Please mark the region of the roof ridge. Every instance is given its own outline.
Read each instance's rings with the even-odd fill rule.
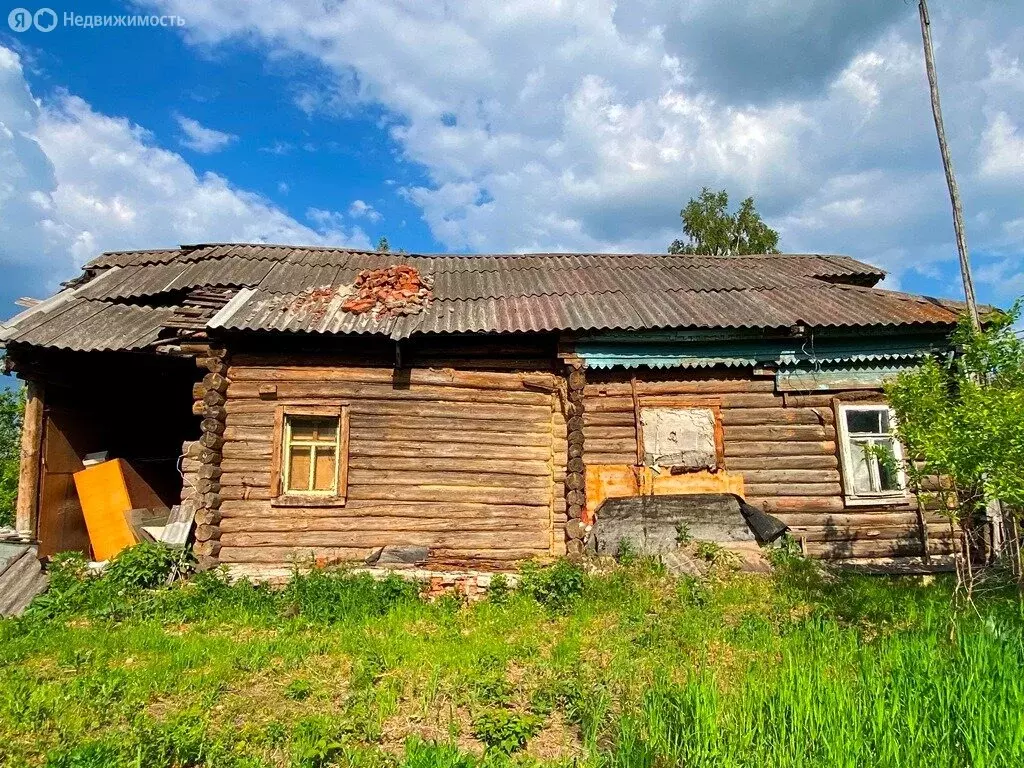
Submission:
[[[165,253],[175,251],[190,252],[206,248],[231,247],[276,248],[294,250],[325,251],[372,255],[391,255],[397,257],[441,259],[496,258],[509,259],[545,257],[593,257],[626,258],[630,257],[707,259],[741,261],[749,259],[806,258],[842,259],[864,265],[877,272],[884,272],[880,268],[845,254],[808,252],[740,254],[680,254],[637,251],[629,252],[557,251],[452,253],[430,252],[382,252],[372,249],[335,245],[297,244],[232,241],[183,244],[173,247],[146,249],[125,249],[104,251],[99,256],[134,254]]]

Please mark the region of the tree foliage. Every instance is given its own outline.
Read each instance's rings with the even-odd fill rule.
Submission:
[[[380,253],[386,253],[390,252],[390,247],[389,242],[386,236],[381,236],[378,241],[376,247],[376,251]]]
[[[19,472],[20,438],[25,399],[23,390],[8,390],[0,390],[0,526],[13,526],[15,521],[15,506]]]
[[[996,499],[1018,508],[1024,507],[1024,377],[1024,343],[1013,329],[1020,314],[1019,303],[1010,312],[991,318],[983,331],[975,331],[964,317],[952,338],[957,353],[952,360],[932,358],[916,369],[899,375],[885,390],[897,417],[897,434],[907,452],[906,472],[913,487],[919,487],[938,476],[946,481],[937,492],[951,506],[955,502],[962,518],[979,510],[987,500]]]
[[[722,255],[778,253],[779,233],[765,223],[755,208],[753,196],[746,198],[734,214],[728,211],[729,196],[725,190],[714,192],[705,187],[698,198],[692,199],[680,213],[686,239],[672,241],[667,252],[675,254]]]

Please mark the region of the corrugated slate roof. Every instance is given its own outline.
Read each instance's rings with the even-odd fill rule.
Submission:
[[[157,340],[166,322],[171,319],[175,309],[168,307],[153,308],[145,306],[120,304],[72,297],[51,309],[32,314],[12,327],[0,330],[0,341],[42,347],[82,351],[130,351],[144,349]]]
[[[211,327],[233,330],[333,334],[384,334],[397,339],[425,333],[490,333],[705,328],[780,328],[802,323],[811,327],[850,327],[929,324],[952,325],[960,304],[872,288],[886,273],[874,267],[844,256],[811,254],[740,256],[701,256],[654,254],[502,254],[473,256],[382,253],[335,248],[255,244],[203,244],[172,249],[105,253],[85,266],[86,272],[59,295],[15,318],[0,333],[0,341],[77,349],[135,349],[152,343],[191,290],[216,287],[239,294],[211,320]],[[421,313],[397,318],[350,314],[340,308],[360,270],[406,264],[433,278],[434,302]],[[320,301],[309,301],[310,290],[329,287],[335,290]]]

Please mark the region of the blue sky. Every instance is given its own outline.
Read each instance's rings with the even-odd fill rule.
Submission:
[[[14,314],[13,298],[46,294],[99,251],[225,240],[372,245],[381,234],[408,251],[490,252],[539,250],[660,251],[678,234],[678,210],[705,185],[755,197],[767,221],[781,231],[784,250],[846,253],[890,269],[890,288],[957,297],[959,287],[949,210],[928,103],[915,5],[894,0],[735,0],[726,15],[720,3],[607,0],[434,3],[419,0],[275,1],[137,0],[50,7],[88,15],[168,14],[182,17],[183,27],[68,27],[19,33],[0,25],[0,316]],[[950,136],[964,197],[980,297],[1004,305],[1024,291],[1024,5],[993,0],[933,0],[934,32]]]

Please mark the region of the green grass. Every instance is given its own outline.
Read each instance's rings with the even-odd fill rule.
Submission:
[[[83,579],[66,567],[55,579],[55,588],[22,619],[0,622],[0,765],[81,768],[144,766],[406,766],[420,768],[520,765],[645,766],[1018,766],[1024,764],[1024,616],[1016,593],[989,593],[971,609],[954,610],[949,582],[863,578],[822,579],[798,562],[770,577],[721,573],[702,580],[672,579],[644,560],[600,575],[584,576],[572,566],[529,570],[522,590],[503,590],[499,599],[466,606],[451,598],[424,604],[404,582],[321,572],[300,578],[284,591],[227,583],[208,575],[171,589],[145,589],[145,567],[137,561],[109,579]]]

